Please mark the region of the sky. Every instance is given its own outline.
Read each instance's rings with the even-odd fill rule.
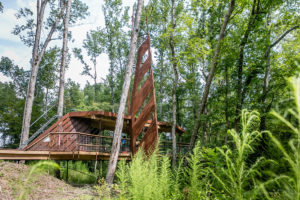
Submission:
[[[36,12],[36,0],[1,0],[4,7],[3,13],[0,13],[0,57],[4,56],[8,57],[14,61],[14,63],[26,70],[30,70],[30,66],[29,62],[32,55],[32,49],[24,45],[19,38],[11,33],[16,24],[21,24],[25,21],[18,20],[15,15],[20,8],[27,7]],[[90,15],[84,20],[79,21],[77,26],[71,27],[69,29],[72,33],[73,38],[76,41],[68,43],[69,49],[73,49],[75,47],[82,47],[82,43],[86,36],[86,33],[90,30],[95,30],[98,26],[104,27],[104,17],[102,11],[103,0],[83,0],[81,1],[88,5]],[[86,76],[80,75],[83,69],[82,64],[72,55],[68,70],[66,72],[66,79],[69,78],[79,83],[83,87],[87,81],[92,82],[91,78]],[[109,61],[107,54],[101,54],[98,58],[98,63],[97,67],[98,71],[98,82],[104,81],[101,78],[105,78],[108,73]],[[132,5],[137,1],[133,0],[123,0],[123,5],[131,7],[128,11],[132,11]],[[49,47],[56,45],[54,44],[61,46],[62,41],[57,42],[50,42]],[[0,73],[0,81],[8,81],[10,80]],[[83,56],[88,64],[89,59],[85,53]]]

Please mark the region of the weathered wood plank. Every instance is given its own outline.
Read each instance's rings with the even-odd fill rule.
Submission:
[[[84,152],[80,151],[74,152],[68,151],[70,152],[62,152],[40,151],[31,151],[11,150],[0,150],[0,159],[3,160],[96,160],[96,156],[98,161],[99,160],[108,160],[110,155],[109,153],[93,152]],[[131,159],[131,155],[128,153],[120,153],[119,156],[119,160],[127,160]]]
[[[149,76],[141,88],[135,95],[134,100],[135,98],[135,104],[133,104],[132,110],[132,114],[134,117],[136,113],[139,109],[143,103],[147,98],[154,88],[153,81],[153,76]]]

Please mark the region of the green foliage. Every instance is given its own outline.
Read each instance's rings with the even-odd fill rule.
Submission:
[[[108,186],[103,178],[99,180],[98,185],[95,185],[94,187],[96,190],[97,194],[100,199],[115,199],[111,197],[116,196],[116,191],[118,191],[118,185],[115,184]],[[121,198],[122,200],[122,197]]]
[[[299,24],[299,1],[289,0],[259,1],[244,0],[237,1],[226,32],[211,88],[204,115],[200,117],[201,124],[198,136],[199,141],[187,160],[187,165],[182,164],[172,169],[167,157],[156,155],[148,157],[139,153],[130,164],[120,163],[118,174],[121,199],[223,199],[246,199],[250,198],[299,199],[299,129],[299,109],[289,109],[299,105],[299,98],[295,97],[295,103],[286,83],[286,77],[294,76],[299,70],[299,45],[300,41],[299,28],[294,30],[271,49],[269,58],[265,57],[266,49],[289,29]],[[158,120],[170,122],[172,109],[171,102],[173,73],[169,37],[172,32],[174,36],[176,60],[178,66],[179,80],[176,94],[177,114],[177,122],[185,128],[186,133],[180,136],[180,141],[188,142],[198,114],[199,105],[210,68],[212,58],[222,21],[229,1],[196,0],[188,1],[175,1],[175,29],[171,28],[171,0],[150,0],[142,13],[141,28],[138,43],[144,41],[146,30],[146,16],[148,16],[149,28],[153,57],[153,64]],[[81,47],[74,49],[74,54],[83,64],[83,74],[91,78],[83,87],[74,81],[68,80],[65,87],[65,112],[80,110],[94,110],[117,111],[129,48],[130,34],[130,23],[129,8],[123,5],[121,0],[105,0],[102,9],[105,25],[88,31]],[[1,57],[0,72],[11,79],[9,83],[0,82],[0,134],[4,147],[18,147],[28,81],[30,72],[24,70],[21,64],[17,65],[7,57]],[[32,122],[46,110],[49,105],[57,101],[57,78],[60,61],[60,48],[54,47],[46,51],[41,61],[38,76],[32,118]],[[21,8],[16,17],[24,20],[13,29],[13,34],[18,35],[25,44],[32,47],[34,39],[36,25],[34,12],[27,8]],[[95,183],[95,178],[88,166],[82,163],[70,163],[69,181],[73,183]],[[57,1],[50,0],[47,4],[42,33],[47,34],[61,9]],[[109,60],[109,74],[102,80],[97,80],[90,63],[94,64],[102,53],[107,53]],[[72,0],[70,26],[89,14],[87,6],[79,0]],[[259,2],[259,13],[246,42],[242,43],[245,32],[249,23],[253,2]],[[258,111],[249,112],[244,110],[242,114],[242,128],[240,133],[229,129],[235,128],[235,120],[240,113],[236,112],[239,94],[243,99],[241,108]],[[243,56],[241,85],[238,81],[237,61],[242,49]],[[61,39],[62,23],[61,18],[52,39]],[[42,119],[31,128],[31,133],[35,132],[46,119]],[[280,111],[288,110],[282,115],[272,112],[276,119],[268,112],[275,108]],[[106,193],[107,186],[102,182],[97,190]],[[261,130],[270,130],[271,141]],[[270,164],[269,159],[274,159],[277,164]],[[65,163],[62,172],[66,178]],[[294,78],[295,89],[299,83]],[[266,125],[259,127],[259,120]],[[241,87],[241,94],[237,91],[237,87]],[[97,66],[98,75],[102,69]],[[87,58],[83,52],[87,52]],[[115,198],[110,194],[109,198]]]
[[[56,46],[55,46],[46,51],[41,61],[39,68],[40,68],[38,74],[38,87],[44,88],[48,91],[51,89],[55,89],[56,80],[58,80],[59,76],[58,77],[60,63],[60,59],[61,49]]]
[[[146,156],[142,151],[138,151],[129,165],[125,165],[125,163],[120,164],[117,172],[117,176],[119,180],[119,184],[121,192],[119,197],[122,199],[172,199],[172,195],[177,193],[174,193],[177,183],[172,180],[172,172],[170,168],[170,159],[166,156],[159,156],[156,151],[150,156]]]
[[[25,20],[25,24],[19,24],[15,26],[12,32],[13,34],[18,36],[24,44],[30,47],[34,45],[36,23],[35,18],[33,11],[28,8],[21,8],[16,15],[17,19],[21,19]],[[44,19],[41,19],[43,26],[43,30],[48,31],[54,26],[56,20],[58,19],[60,23],[55,27],[54,31],[59,33],[56,35],[58,39],[62,39],[62,34],[63,28],[62,21],[62,17],[60,14],[61,11],[65,12],[64,11],[59,2],[55,1],[46,1],[46,10],[49,9],[49,14],[45,15]],[[71,6],[69,24],[73,25],[79,20],[84,19],[89,14],[87,5],[79,0],[73,0]]]
[[[10,83],[0,83],[0,103],[1,101],[0,108],[0,129],[1,137],[3,141],[2,145],[6,147],[13,147],[11,148],[17,147],[19,140],[19,135],[21,130],[22,116],[23,111],[24,101],[16,96],[15,89],[14,85]]]
[[[12,79],[13,84],[17,94],[18,95],[22,97],[26,97],[26,93],[25,93],[27,86],[27,85],[29,78],[29,73],[24,71],[24,69],[19,67],[19,66],[14,64],[14,61],[7,57],[1,57],[0,66],[0,72],[4,75]]]
[[[283,194],[285,199],[298,200],[300,199],[300,78],[293,77],[290,81],[293,90],[294,103],[294,107],[287,110],[285,115],[289,115],[293,118],[289,120],[285,118],[285,117],[274,111],[272,113],[275,117],[279,119],[283,124],[290,128],[293,134],[291,139],[289,140],[287,148],[280,140],[277,139],[272,133],[268,132],[271,139],[280,151],[283,157],[286,162],[285,163],[289,165],[290,171],[284,175],[281,176],[282,180],[282,184],[284,185]]]
[[[221,195],[224,191],[224,198],[245,199],[255,199],[257,196],[258,189],[259,184],[257,184],[255,178],[262,173],[259,168],[262,164],[266,162],[263,157],[256,159],[252,164],[248,164],[247,159],[250,153],[254,152],[254,146],[257,141],[260,136],[261,138],[261,132],[257,131],[259,122],[259,114],[255,111],[250,112],[246,110],[243,110],[241,120],[242,124],[242,128],[241,133],[237,133],[234,129],[227,132],[232,136],[233,140],[234,147],[232,149],[228,148],[224,149],[218,147],[217,149],[225,159],[225,166],[217,170],[219,171],[210,170],[221,187],[223,191],[218,191]]]
[[[3,13],[3,6],[1,1],[0,4],[0,12]]]
[[[233,140],[231,147],[225,147],[215,149],[203,148],[199,141],[190,156],[186,158],[188,167],[182,168],[182,161],[178,167],[172,170],[170,166],[170,159],[166,156],[160,156],[156,153],[150,156],[145,156],[141,150],[135,155],[131,163],[127,165],[123,162],[120,163],[117,173],[121,192],[120,199],[215,199],[259,199],[263,198],[264,186],[269,184],[275,181],[271,180],[263,182],[260,178],[268,171],[263,168],[274,162],[261,157],[253,161],[249,162],[249,156],[253,153],[256,146],[262,133],[258,131],[259,123],[259,113],[255,111],[250,112],[243,109],[242,116],[242,129],[240,134],[233,130],[227,131]]]
[[[69,183],[79,185],[92,184],[96,183],[97,179],[97,176],[89,170],[87,163],[85,163],[82,161],[69,161],[68,181]],[[65,162],[61,164],[62,171],[61,169],[62,177],[65,181],[66,180],[67,174],[67,163]]]
[[[27,176],[24,182],[24,183],[21,184],[21,187],[20,194],[17,199],[20,200],[27,199],[29,194],[31,190],[30,184],[37,178],[37,176],[41,175],[41,173],[45,172],[45,170],[46,168],[54,170],[59,170],[59,167],[55,162],[51,161],[41,161],[31,166]]]
[[[209,161],[207,160],[210,158],[205,155],[205,149],[201,147],[200,142],[198,142],[193,150],[190,157],[188,158],[187,159],[189,167],[185,169],[185,175],[184,177],[187,182],[187,184],[184,190],[185,196],[186,194],[187,199],[209,199],[209,196],[212,191],[211,190],[211,181],[209,176],[210,170],[209,172],[210,166],[207,166]]]
[[[97,30],[98,31],[92,30],[91,31],[87,33],[86,38],[83,42],[83,48],[86,50],[87,54],[90,58],[90,60],[94,66],[94,72],[91,72],[91,68],[86,62],[83,57],[82,52],[82,50],[78,48],[73,48],[73,52],[76,58],[80,60],[84,67],[84,69],[81,74],[86,75],[94,79],[95,84],[94,87],[98,87],[97,86],[97,57],[99,57],[103,52],[104,54],[104,37],[101,31]],[[96,92],[96,88],[95,89]]]

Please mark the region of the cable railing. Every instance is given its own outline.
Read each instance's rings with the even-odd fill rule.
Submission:
[[[31,150],[32,149],[38,148],[39,150],[52,151],[72,152],[77,151],[93,152],[110,153],[112,145],[113,137],[109,136],[96,135],[78,132],[51,132],[43,138],[38,142],[32,146]],[[159,151],[163,153],[172,153],[172,141],[160,141],[159,146]],[[122,138],[121,141],[120,153],[130,153],[130,138]],[[188,143],[184,143],[178,142],[177,145],[177,154],[184,154],[188,152]]]

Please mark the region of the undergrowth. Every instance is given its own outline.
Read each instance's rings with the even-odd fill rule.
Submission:
[[[276,138],[272,133],[268,132],[270,137],[272,141],[277,147],[280,151],[286,163],[290,168],[290,172],[281,175],[276,179],[280,179],[280,182],[283,186],[283,190],[282,192],[283,198],[281,199],[300,200],[300,78],[291,78],[290,81],[294,98],[294,108],[288,109],[285,114],[285,116],[289,115],[293,118],[289,120],[277,112],[272,110],[272,114],[284,124],[292,131],[293,135],[289,142],[287,147],[282,144],[281,141]],[[270,198],[269,194],[265,189],[265,193],[268,198]],[[294,123],[290,122],[293,121]]]
[[[210,199],[256,199],[258,192],[262,193],[260,187],[260,183],[256,182],[255,178],[259,173],[259,167],[268,161],[263,158],[257,159],[255,163],[251,165],[246,164],[247,157],[249,153],[253,152],[254,144],[261,134],[257,130],[259,119],[259,115],[256,111],[250,112],[244,110],[242,114],[242,132],[239,134],[232,130],[228,132],[233,137],[233,143],[232,148],[218,148],[214,149],[204,148],[198,142],[189,157],[186,157],[188,165],[183,167],[182,159],[176,169],[171,169],[169,157],[160,155],[156,152],[148,157],[142,151],[138,151],[129,165],[127,165],[122,161],[116,174],[119,179],[120,193],[120,199]]]
[[[28,199],[27,198],[29,193],[31,192],[32,188],[31,186],[34,181],[39,176],[44,173],[46,169],[53,170],[59,170],[59,165],[52,161],[41,161],[31,166],[29,171],[24,182],[21,184],[20,185],[20,194],[17,199],[20,200]]]
[[[91,184],[95,184],[97,181],[97,176],[89,170],[87,163],[85,163],[81,161],[72,161],[74,162],[69,161],[68,172],[68,183],[73,184],[80,185]],[[61,174],[63,179],[66,180],[67,176],[67,162],[63,162],[62,164],[61,162]]]
[[[157,151],[150,156],[146,156],[142,151],[138,151],[130,163],[120,162],[117,172],[120,199],[137,199],[141,200],[148,199],[233,199],[241,200],[248,199],[281,199],[300,200],[300,79],[295,78],[291,80],[295,102],[295,109],[289,109],[287,112],[295,118],[292,123],[276,112],[272,112],[279,120],[293,131],[294,136],[289,142],[289,147],[284,146],[271,132],[266,132],[274,145],[279,149],[291,170],[284,174],[277,174],[268,166],[277,166],[276,160],[267,159],[263,156],[254,159],[249,157],[254,153],[263,133],[259,131],[260,117],[258,112],[243,110],[241,114],[241,124],[242,126],[240,134],[233,130],[228,131],[230,142],[227,146],[213,148],[203,148],[199,142],[188,157],[187,155],[187,166],[184,166],[181,159],[178,166],[171,169],[169,157],[160,155]]]
[[[249,157],[254,153],[263,133],[259,131],[260,116],[258,112],[243,110],[241,114],[241,132],[239,133],[234,130],[228,131],[230,141],[227,146],[212,148],[205,148],[198,142],[192,152],[187,157],[180,160],[178,166],[171,168],[170,159],[167,155],[161,155],[157,150],[150,156],[144,154],[142,150],[138,151],[137,153],[127,165],[125,161],[119,161],[117,173],[117,184],[108,187],[103,179],[95,187],[100,199],[164,200],[167,199],[185,199],[189,200],[198,199],[235,199],[239,200],[256,199],[300,200],[300,78],[294,78],[290,81],[293,89],[294,99],[294,108],[286,111],[290,115],[289,120],[277,112],[273,111],[271,113],[293,132],[293,136],[287,145],[282,144],[280,140],[272,133],[266,132],[273,145],[278,149],[290,170],[282,174],[277,174],[269,166],[277,166],[277,161],[260,157],[254,159]],[[95,175],[90,172],[85,164],[81,162],[76,162],[69,165],[69,181],[75,183],[92,183],[96,181]],[[33,165],[27,178],[26,183],[31,181],[38,168],[46,168],[50,166],[54,168],[58,167],[55,163],[49,162],[42,162]],[[28,191],[23,188],[19,199],[24,199]],[[66,176],[65,165],[63,168],[63,176]],[[187,162],[182,162],[186,159]]]
[[[142,200],[149,199],[153,199],[157,200],[164,199],[172,199],[175,193],[176,183],[171,170],[170,165],[170,159],[166,156],[159,156],[156,150],[150,157],[145,155],[143,151],[138,151],[132,160],[130,164],[126,165],[124,161],[120,162],[118,171],[117,172],[117,176],[119,180],[119,184],[121,192],[120,195],[120,199],[138,199]]]

